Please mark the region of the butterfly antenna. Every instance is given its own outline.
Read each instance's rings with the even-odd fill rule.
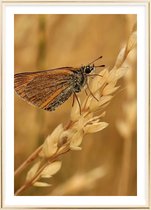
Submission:
[[[88,64],[89,65],[90,65],[96,61],[102,58],[104,56],[99,56],[99,57]]]
[[[102,65],[98,66],[94,66],[95,68],[100,67],[105,67],[105,65]]]

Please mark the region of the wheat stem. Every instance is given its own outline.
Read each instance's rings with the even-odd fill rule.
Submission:
[[[38,157],[39,153],[42,149],[42,145],[40,145],[26,160],[15,170],[14,175],[15,176],[19,175],[25,168],[29,165]]]

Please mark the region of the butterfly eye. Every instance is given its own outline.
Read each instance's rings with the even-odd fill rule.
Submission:
[[[85,71],[86,74],[89,74],[92,70],[93,69],[89,66],[86,66]]]

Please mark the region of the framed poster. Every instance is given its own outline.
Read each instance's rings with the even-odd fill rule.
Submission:
[[[149,208],[149,125],[149,34],[148,3],[144,2],[139,3],[107,2],[69,2],[12,2],[3,1],[2,7],[2,90],[2,208],[48,208],[52,209],[71,208],[122,208]]]

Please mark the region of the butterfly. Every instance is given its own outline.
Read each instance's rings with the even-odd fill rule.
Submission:
[[[53,111],[59,106],[65,102],[70,96],[74,94],[76,97],[76,93],[80,92],[83,87],[87,84],[87,78],[90,73],[97,67],[104,67],[105,65],[96,66],[95,67],[94,62],[99,59],[103,57],[101,55],[100,57],[96,59],[92,62],[87,65],[79,67],[80,68],[68,67],[62,67],[53,69],[34,72],[28,72],[18,73],[14,75],[14,87],[17,94],[23,99],[29,103],[37,107],[47,111]]]

